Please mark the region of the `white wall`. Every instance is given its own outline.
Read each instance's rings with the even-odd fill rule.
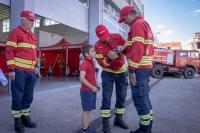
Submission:
[[[39,40],[38,40],[40,48],[41,47],[48,46],[58,43],[61,39],[62,41],[63,36],[62,36],[55,34],[43,31],[39,31]],[[86,40],[87,40],[88,36],[86,33],[78,33],[72,34],[74,33],[68,33],[70,34],[65,34],[64,37],[66,40],[72,44],[75,44],[80,43]]]
[[[42,16],[46,17],[61,23],[69,26],[80,30],[86,32],[88,32],[88,8],[82,4],[77,0],[35,0],[35,13]]]
[[[72,44],[75,44],[80,43],[86,40],[88,40],[88,34],[84,33],[78,33],[72,34],[74,33],[70,33],[65,35],[64,35],[66,40]]]
[[[39,31],[39,40],[38,40],[40,48],[41,47],[46,46],[50,46],[50,45],[58,43],[63,37],[56,34],[46,32],[42,31]]]

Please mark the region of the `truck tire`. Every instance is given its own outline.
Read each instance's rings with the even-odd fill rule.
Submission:
[[[152,77],[157,78],[162,78],[164,74],[164,72],[162,68],[163,67],[155,67],[154,69],[153,67],[152,73]]]
[[[183,75],[185,79],[190,79],[194,78],[195,74],[195,70],[193,68],[189,67],[188,67],[183,71]]]

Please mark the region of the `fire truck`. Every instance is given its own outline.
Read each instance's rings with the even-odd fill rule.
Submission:
[[[153,65],[152,76],[155,78],[162,78],[165,73],[170,73],[174,74],[175,77],[182,77],[182,76],[187,79],[191,79],[194,78],[195,74],[196,74],[200,73],[200,55],[199,51],[193,50],[175,50],[167,49],[155,48],[155,53],[153,59]]]

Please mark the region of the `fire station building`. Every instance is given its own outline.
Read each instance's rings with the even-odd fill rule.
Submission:
[[[40,57],[43,62],[41,63],[49,62],[49,64],[45,64],[44,68],[42,67],[40,68],[44,69],[44,75],[48,67],[53,65],[54,70],[53,74],[63,74],[67,75],[67,69],[69,68],[71,73],[77,71],[79,62],[79,58],[80,50],[83,45],[87,43],[94,44],[97,40],[95,32],[95,27],[99,24],[103,24],[109,28],[110,32],[116,32],[122,35],[127,38],[128,27],[123,24],[118,23],[119,12],[118,12],[120,8],[129,5],[131,5],[135,7],[139,13],[143,14],[143,6],[140,0],[55,0],[0,0],[0,47],[1,53],[0,58],[4,59],[3,50],[3,44],[5,44],[7,36],[10,30],[14,28],[20,24],[20,12],[23,10],[30,10],[34,12],[37,18],[34,25],[34,31],[37,37],[38,41]],[[1,62],[1,69],[6,69],[4,64],[4,67]]]

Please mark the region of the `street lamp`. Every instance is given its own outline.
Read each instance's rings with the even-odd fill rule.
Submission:
[[[154,34],[154,40],[155,44],[154,42],[154,47],[157,47],[158,43],[159,45],[159,40],[158,36],[160,33],[161,32],[157,32],[155,33]]]

